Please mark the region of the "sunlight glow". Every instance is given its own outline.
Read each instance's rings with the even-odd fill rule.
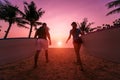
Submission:
[[[60,48],[62,46],[62,42],[60,41],[58,41],[57,44]]]

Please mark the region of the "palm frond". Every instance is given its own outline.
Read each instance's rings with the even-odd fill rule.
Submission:
[[[4,2],[8,5],[12,5],[8,0],[4,0]]]
[[[36,22],[38,21],[34,22],[38,25],[42,25],[42,22]]]
[[[29,24],[29,22],[23,18],[19,17],[17,17],[16,20],[17,23],[28,24]]]
[[[94,24],[94,22],[88,23],[88,22],[87,18],[84,18],[82,22],[80,24],[79,28],[80,28],[82,32],[86,32],[83,34],[90,32],[91,30],[90,26],[93,24]]]
[[[41,17],[41,16],[46,12],[42,10],[42,9],[41,7],[38,11],[39,16]]]
[[[28,6],[28,4],[25,0],[23,3]]]
[[[116,1],[112,1],[106,4],[107,7],[110,8],[120,6],[120,0],[114,0]]]
[[[24,10],[25,14],[28,14],[29,11],[27,7],[24,5]]]
[[[28,29],[30,28],[20,23],[16,24],[20,27],[24,27],[24,28]]]
[[[120,12],[120,8],[116,8],[118,9],[115,9],[106,14],[107,16],[112,14],[119,13]]]
[[[17,7],[17,11],[21,16],[25,16],[25,14],[18,8]]]
[[[35,22],[34,21],[33,26],[37,27],[36,26],[43,24],[40,22]]]
[[[93,22],[89,23],[88,24],[86,27],[89,27],[95,23]]]

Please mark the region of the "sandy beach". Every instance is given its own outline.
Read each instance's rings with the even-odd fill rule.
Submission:
[[[40,52],[38,67],[35,69],[33,69],[33,56],[23,60],[15,62],[15,63],[3,65],[4,66],[0,66],[0,80],[120,80],[120,64],[105,60],[101,58],[93,56],[81,49],[81,57],[84,69],[84,71],[79,70],[82,68],[80,66],[75,64],[75,54],[73,49],[71,48],[50,48],[49,51],[49,56],[50,62],[48,63],[45,62],[45,58],[43,50],[41,53]]]

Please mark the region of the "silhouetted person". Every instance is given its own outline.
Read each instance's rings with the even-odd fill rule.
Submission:
[[[48,41],[51,46],[51,40],[49,30],[49,28],[48,28],[46,23],[43,23],[41,27],[36,31],[34,38],[37,38],[37,48],[34,58],[34,68],[38,67],[37,66],[38,59],[40,51],[43,49],[45,50],[46,63],[47,62],[49,62],[48,57]]]
[[[69,36],[66,42],[67,43],[71,37],[72,35],[73,37],[73,43],[76,56],[77,62],[75,63],[81,65],[81,70],[83,70],[82,63],[80,57],[80,50],[82,42],[82,40],[80,36],[80,34],[82,34],[81,30],[79,29],[77,29],[77,25],[76,22],[72,22],[71,27],[72,25],[72,30],[71,28]]]

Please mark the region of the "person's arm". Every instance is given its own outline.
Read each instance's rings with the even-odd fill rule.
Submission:
[[[71,30],[68,38],[66,41],[66,44],[68,42],[71,37],[72,33],[71,35]]]
[[[49,31],[49,29],[46,29],[48,40],[49,38],[49,45],[51,45],[51,37]]]
[[[51,39],[49,31],[48,34],[49,43],[51,46]]]

